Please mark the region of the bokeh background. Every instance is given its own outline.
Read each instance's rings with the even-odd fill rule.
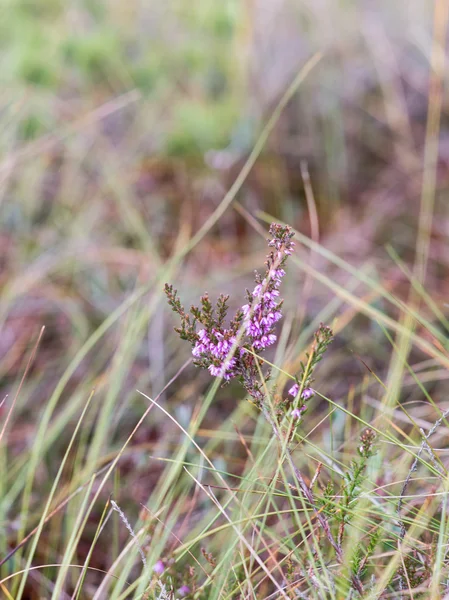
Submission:
[[[446,21],[440,3],[427,0],[192,0],[108,0],[10,0],[2,4],[0,23],[0,293],[0,394],[14,394],[41,326],[46,328],[35,359],[21,391],[7,438],[12,458],[31,446],[50,398],[56,398],[36,490],[48,487],[89,390],[95,388],[94,409],[90,417],[90,448],[83,460],[93,469],[102,465],[135,425],[146,405],[135,388],[157,395],[190,355],[173,333],[174,318],[165,305],[162,290],[166,278],[176,285],[188,306],[202,291],[230,293],[233,308],[242,303],[244,287],[250,287],[254,269],[263,267],[266,232],[271,219],[289,223],[303,235],[284,291],[291,347],[303,348],[320,319],[332,324],[338,315],[337,338],[319,379],[323,393],[343,397],[368,374],[358,355],[378,374],[387,374],[390,348],[380,327],[358,301],[349,302],[341,290],[396,320],[400,312],[372,287],[376,282],[397,297],[407,299],[417,259],[427,272],[419,281],[442,315],[447,314],[449,301],[448,250],[449,101],[445,88]],[[179,442],[179,431],[157,411],[135,436],[135,450],[120,462],[120,499],[132,514],[157,483],[163,463],[147,461],[149,453],[169,457]],[[178,421],[187,425],[209,380],[191,366],[162,398]],[[228,194],[289,85],[312,57],[316,60],[279,116],[254,165],[231,198]],[[242,391],[232,385],[220,390],[202,425],[202,440],[214,439],[214,429],[235,410]],[[217,453],[229,469],[238,469],[239,457],[223,439]],[[429,376],[436,398],[444,377]],[[283,366],[293,372],[297,366],[294,349]],[[58,546],[50,531],[43,555]],[[437,109],[438,121],[429,125],[429,104]],[[29,503],[38,516],[39,493]],[[103,567],[100,549],[93,562]],[[7,498],[14,504],[14,488]],[[431,149],[439,143],[436,159]]]
[[[232,204],[186,259],[179,278],[193,293],[205,286],[211,292],[243,284],[237,276],[247,276],[258,263],[250,254],[262,248],[263,241],[247,218],[262,211],[289,223],[310,237],[315,222],[314,239],[358,268],[367,262],[395,286],[403,276],[386,251],[387,244],[409,265],[414,259],[425,167],[425,143],[432,49],[435,45],[432,2],[384,2],[253,0],[140,2],[132,0],[70,2],[13,0],[3,5],[1,24],[1,249],[2,319],[4,328],[0,343],[4,386],[16,375],[33,331],[46,324],[43,359],[48,376],[118,306],[136,285],[152,277],[178,244],[190,239],[215,211],[240,172],[260,132],[295,75],[316,52],[324,53],[288,104],[237,195],[240,211]],[[446,241],[448,233],[446,188],[448,173],[447,97],[444,93],[436,170],[435,218],[432,225],[431,266],[426,281],[438,299],[448,298]],[[151,377],[156,381],[164,365],[169,322],[156,318],[150,328],[151,344],[141,353],[146,370],[152,346]],[[326,301],[325,288],[318,286],[306,310],[309,320]],[[309,173],[313,212],[306,200],[304,178]],[[315,268],[331,269],[329,277],[342,277],[315,255]],[[301,290],[300,272],[294,288]]]

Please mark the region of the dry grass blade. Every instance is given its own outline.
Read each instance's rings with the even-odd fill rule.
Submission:
[[[17,390],[7,414],[5,421],[2,428],[0,432],[0,445],[7,427],[10,420],[17,400],[19,396],[20,392],[35,358],[38,348],[40,342],[45,330],[45,327],[42,327],[39,334],[27,363],[25,370]],[[1,404],[2,406],[5,400],[5,398]]]

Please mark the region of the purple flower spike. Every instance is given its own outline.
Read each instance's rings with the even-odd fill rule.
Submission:
[[[184,585],[178,589],[178,595],[179,593],[180,597],[184,597],[191,593],[190,586]]]
[[[158,560],[154,565],[153,568],[153,572],[159,576],[163,574],[165,570],[165,566],[162,560]]]
[[[273,330],[274,324],[282,318],[281,303],[277,301],[281,281],[285,274],[284,266],[287,256],[291,254],[294,244],[291,240],[292,234],[289,230],[278,225],[271,225],[270,232],[274,238],[269,241],[269,246],[275,248],[277,252],[271,252],[267,257],[267,270],[263,279],[259,276],[255,277],[257,283],[251,295],[248,292],[248,303],[242,307],[246,332],[252,346],[258,350],[262,350],[271,345],[277,340]]]

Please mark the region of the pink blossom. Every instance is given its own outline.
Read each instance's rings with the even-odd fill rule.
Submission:
[[[153,572],[158,575],[162,575],[163,574],[165,570],[165,566],[162,560],[158,560],[154,565],[153,568]]]
[[[302,392],[301,397],[303,400],[307,400],[311,398],[314,394],[314,392],[312,388],[305,388]],[[290,389],[288,393],[294,397],[298,395],[300,389],[300,385],[296,382]]]
[[[181,597],[185,597],[186,595],[190,594],[191,591],[189,586],[185,585],[183,585],[178,589],[178,593]]]

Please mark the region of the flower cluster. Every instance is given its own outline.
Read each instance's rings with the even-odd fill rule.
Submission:
[[[236,375],[235,369],[237,361],[235,357],[232,357],[232,349],[236,342],[236,338],[226,330],[223,333],[213,328],[208,335],[207,329],[201,329],[198,333],[198,338],[192,350],[192,355],[197,358],[204,357],[210,357],[211,363],[208,367],[209,372],[214,376],[222,377],[227,381]]]
[[[307,388],[303,390],[301,394],[301,398],[306,401],[307,400],[308,400],[313,396],[314,392],[312,388]],[[295,383],[289,390],[289,394],[294,397],[296,397],[300,391],[300,387],[299,383]]]
[[[302,418],[303,414],[307,409],[307,405],[306,403],[314,394],[313,388],[305,388],[301,393],[300,399],[302,403],[291,411],[291,417],[299,422]],[[289,390],[289,394],[295,398],[298,396],[301,387],[299,383],[295,383]]]
[[[294,236],[290,229],[274,224],[269,229],[273,237],[267,244],[275,249],[267,256],[265,277],[261,279],[256,273],[256,285],[252,293],[247,291],[247,303],[242,308],[246,333],[250,340],[251,345],[258,350],[262,350],[274,343],[277,338],[273,331],[274,326],[282,317],[282,302],[278,302],[280,284],[285,272],[284,267],[287,257],[291,254],[295,243],[290,239]]]
[[[252,294],[253,301],[253,305],[249,303],[244,305],[242,309],[244,316],[246,333],[251,340],[254,347],[259,350],[263,349],[272,344],[277,340],[276,335],[272,332],[274,324],[282,318],[282,314],[279,309],[279,305],[275,300],[279,294],[277,287],[270,290],[268,288],[264,291],[263,284],[257,284]],[[268,281],[275,283],[278,287],[280,283],[280,276],[276,279],[273,278]]]
[[[292,229],[287,226],[272,224],[270,228],[271,237],[268,241],[270,251],[266,260],[266,270],[263,276],[256,273],[254,290],[246,292],[246,304],[239,309],[232,320],[227,325],[226,320],[229,296],[221,295],[218,299],[216,306],[212,306],[207,293],[202,297],[200,307],[192,306],[189,314],[185,311],[173,286],[166,284],[165,290],[170,306],[181,317],[181,327],[175,328],[181,338],[190,341],[195,365],[207,369],[211,375],[223,378],[226,382],[237,376],[250,395],[259,403],[262,399],[261,384],[255,354],[272,345],[277,339],[274,328],[276,323],[282,318],[282,303],[279,299],[279,288],[285,273],[284,266],[294,247]],[[197,324],[201,324],[201,328],[197,331]],[[265,380],[270,376],[266,373]]]

